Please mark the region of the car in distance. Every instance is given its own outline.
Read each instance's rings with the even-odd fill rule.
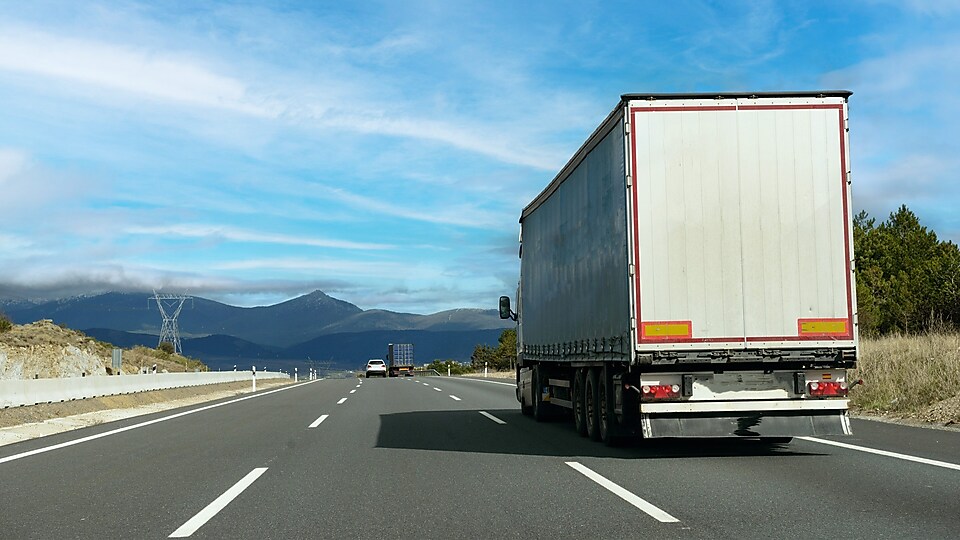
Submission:
[[[380,376],[386,378],[387,376],[387,368],[385,362],[379,359],[372,359],[367,362],[365,375],[366,379],[372,376]]]

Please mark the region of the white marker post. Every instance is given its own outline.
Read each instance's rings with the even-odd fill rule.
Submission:
[[[252,367],[252,391],[255,392],[256,390],[256,369],[255,365],[253,366]]]
[[[299,368],[295,367],[295,383],[298,382],[298,369]]]
[[[448,366],[447,371],[447,376],[450,377],[451,375],[451,370],[450,366]]]
[[[484,378],[487,378],[488,374],[487,362],[485,362],[484,365]]]

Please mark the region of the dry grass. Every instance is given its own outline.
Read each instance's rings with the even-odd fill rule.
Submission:
[[[960,333],[940,331],[916,336],[893,336],[861,340],[861,353],[857,369],[850,372],[849,379],[863,379],[864,383],[851,391],[852,406],[862,411],[925,418],[930,416],[931,409],[945,410],[945,402],[957,403],[960,396]],[[955,421],[960,413],[948,407],[943,418],[929,418],[929,420],[946,422]]]

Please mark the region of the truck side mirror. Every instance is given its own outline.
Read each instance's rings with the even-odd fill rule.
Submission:
[[[512,312],[510,298],[507,296],[501,296],[499,299],[499,315],[501,319],[509,319],[516,320],[516,315]]]

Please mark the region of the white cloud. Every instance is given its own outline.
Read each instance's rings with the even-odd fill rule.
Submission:
[[[313,236],[306,237],[283,234],[262,233],[224,226],[205,224],[179,224],[162,226],[132,226],[125,229],[126,233],[136,235],[172,236],[241,242],[324,247],[358,250],[382,250],[393,249],[393,246],[387,244],[356,242],[321,238]]]
[[[826,74],[823,79],[824,86],[851,88],[854,92],[850,104],[851,148],[854,185],[854,206],[882,220],[904,203],[941,236],[953,239],[957,237],[957,202],[960,198],[960,140],[956,136],[956,120],[960,112],[960,95],[954,90],[960,86],[960,42],[955,35],[916,35],[915,42],[865,60],[855,65]]]
[[[338,260],[328,259],[279,257],[275,258],[246,259],[216,263],[208,266],[212,269],[233,271],[238,270],[275,270],[305,272],[323,272],[342,276],[363,277],[375,277],[387,279],[396,278],[416,273],[418,277],[427,277],[426,273],[436,273],[427,270],[428,266],[407,262],[369,262],[349,260]]]
[[[169,51],[63,36],[15,26],[0,26],[0,70],[22,73],[153,100],[163,103],[236,113],[246,116],[308,127],[434,141],[513,164],[542,169],[554,169],[558,164],[558,156],[538,145],[521,149],[503,126],[490,125],[483,121],[468,125],[458,122],[437,121],[424,114],[410,113],[411,103],[383,108],[369,91],[362,91],[351,82],[331,76],[291,81],[277,77],[294,86],[287,88],[271,84],[272,70],[262,71],[254,82],[223,74],[211,66],[217,62],[199,60],[196,54]],[[373,54],[408,45],[413,38],[399,38],[394,42],[387,40],[377,45]],[[110,93],[95,92],[90,95],[108,105],[113,104]],[[379,79],[375,73],[361,73],[365,79]],[[59,90],[70,92],[70,85]]]
[[[26,167],[28,159],[26,153],[14,149],[6,148],[0,148],[0,187],[7,189],[7,182],[12,182],[13,178],[23,171]]]
[[[131,47],[94,41],[69,38],[42,32],[7,26],[0,28],[0,69],[32,74],[75,82],[183,104],[225,109],[256,116],[275,117],[281,112],[278,107],[262,100],[258,103],[249,96],[245,84],[238,80],[218,74],[189,58]]]
[[[35,244],[32,240],[24,237],[0,232],[0,252],[21,252],[33,248]],[[2,186],[2,182],[0,182],[0,186]]]
[[[481,228],[503,228],[505,223],[513,227],[513,222],[500,215],[480,209],[476,204],[437,205],[427,208],[420,208],[356,194],[337,188],[317,186],[313,188],[327,198],[362,210],[370,213],[432,223]]]
[[[48,207],[52,204],[81,197],[95,189],[99,182],[70,173],[55,171],[39,166],[27,152],[11,148],[0,148],[0,223],[8,226],[17,219],[25,217],[36,218],[36,209]]]

